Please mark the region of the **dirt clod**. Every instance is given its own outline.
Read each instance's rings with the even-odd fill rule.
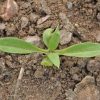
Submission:
[[[93,77],[89,76],[86,76],[78,85],[77,83],[75,90],[74,90],[77,96],[77,100],[99,100],[100,98],[100,92],[95,85],[95,81]]]

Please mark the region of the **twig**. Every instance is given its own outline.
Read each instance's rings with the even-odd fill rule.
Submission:
[[[14,96],[14,100],[18,100],[17,97],[18,89],[21,83],[22,78],[24,73],[24,66],[22,66],[20,70],[20,71],[17,81],[15,88]]]

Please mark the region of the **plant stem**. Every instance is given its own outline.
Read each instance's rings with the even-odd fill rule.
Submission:
[[[24,72],[24,66],[22,66],[20,70],[20,71],[17,81],[15,88],[14,96],[14,100],[18,100],[17,96],[19,85],[20,87],[21,82]]]

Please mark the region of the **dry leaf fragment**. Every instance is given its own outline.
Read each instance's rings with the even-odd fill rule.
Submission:
[[[12,17],[18,13],[18,7],[17,3],[13,0],[7,0],[4,5],[4,13],[0,16],[2,19],[6,21],[12,18]]]

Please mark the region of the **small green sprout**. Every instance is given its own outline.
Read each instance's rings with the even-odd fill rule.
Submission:
[[[46,29],[43,34],[43,41],[46,46],[49,49],[42,49],[30,43],[24,41],[24,40],[13,37],[10,37],[0,38],[0,51],[1,51],[9,53],[24,54],[28,54],[38,52],[36,53],[41,53],[45,54],[45,56],[42,61],[41,64],[41,65],[46,66],[53,66],[53,65],[59,68],[60,64],[60,60],[59,56],[62,55],[66,56],[83,57],[90,57],[99,56],[100,54],[100,44],[98,43],[94,43],[88,42],[76,44],[64,49],[60,50],[56,50],[60,41],[60,32],[58,28],[58,26],[55,30],[51,28]]]

